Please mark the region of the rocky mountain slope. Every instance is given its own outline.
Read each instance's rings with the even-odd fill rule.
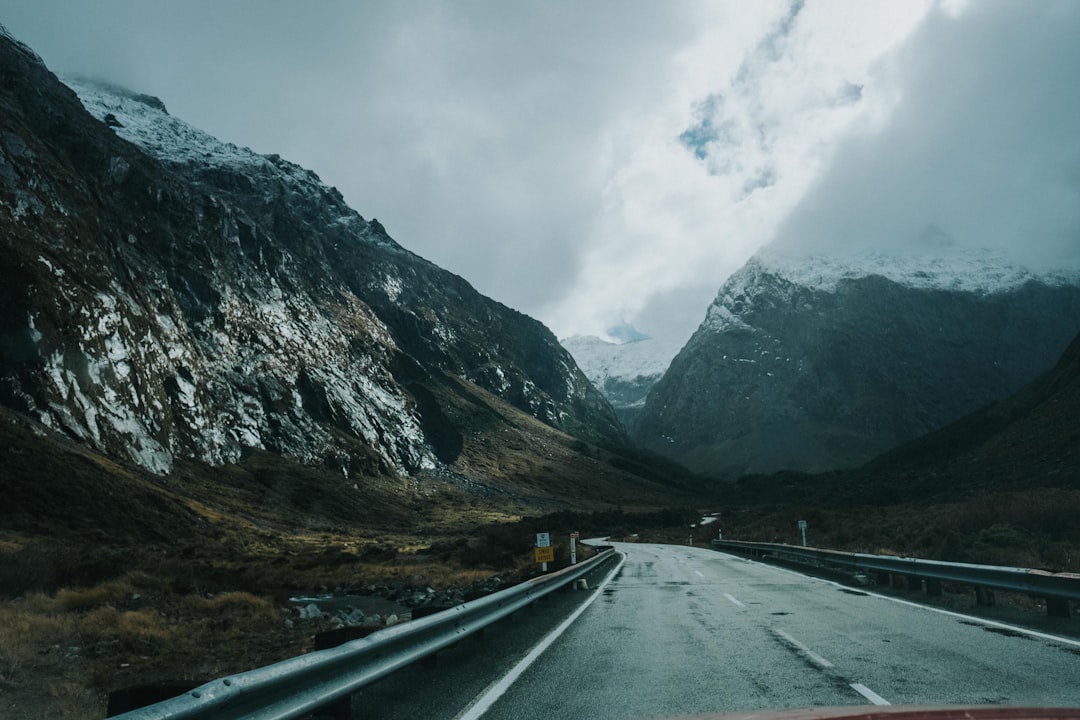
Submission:
[[[71,81],[79,94],[57,80],[32,51],[0,31],[0,222],[5,261],[0,269],[0,403],[105,454],[165,474],[184,458],[220,466],[263,450],[349,477],[437,472],[476,473],[487,447],[528,422],[509,419],[515,413],[586,442],[621,448],[627,440],[610,406],[541,323],[478,294],[468,283],[400,247],[377,221],[362,218],[314,174],[274,155],[266,156],[225,144],[170,116],[159,99],[87,81]]]
[[[858,465],[896,445],[929,432],[1010,393],[1052,365],[1080,326],[1080,279],[1076,274],[1038,275],[990,251],[941,246],[931,254],[866,253],[832,258],[792,257],[768,250],[758,254],[724,284],[701,326],[648,397],[633,434],[641,443],[706,474],[728,477],[789,469],[816,471]]]

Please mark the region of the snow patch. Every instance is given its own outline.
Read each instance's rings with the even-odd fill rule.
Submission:
[[[962,246],[940,247],[932,254],[916,254],[898,251],[874,250],[832,255],[802,255],[786,254],[772,248],[765,248],[757,254],[756,259],[762,270],[800,286],[831,292],[844,280],[878,276],[912,288],[949,290],[982,294],[993,294],[1010,291],[1031,280],[1036,280],[1048,285],[1080,284],[1080,269],[1038,273],[1016,262],[1003,250]]]

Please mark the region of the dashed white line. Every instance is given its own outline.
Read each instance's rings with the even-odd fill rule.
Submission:
[[[698,570],[694,570],[695,573],[700,577],[704,578],[705,576],[702,572]]]
[[[802,653],[812,662],[822,668],[833,668],[834,664],[811,650],[805,645],[781,629],[774,629],[773,632]]]
[[[892,704],[879,695],[860,683],[853,683],[849,686],[863,696],[875,705],[886,706]]]
[[[723,593],[726,598],[732,603],[739,607],[745,608],[746,606],[740,601],[729,593]]]

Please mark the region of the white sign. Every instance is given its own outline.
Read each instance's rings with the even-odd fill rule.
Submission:
[[[548,532],[536,533],[536,547],[540,548],[547,547],[551,545],[550,539],[550,535]]]
[[[798,523],[798,528],[801,530],[806,530],[807,528],[807,521],[805,520],[799,520]]]

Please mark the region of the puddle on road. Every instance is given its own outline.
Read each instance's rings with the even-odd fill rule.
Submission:
[[[981,628],[986,631],[1001,635],[1008,637],[1016,637],[1030,640],[1033,639],[1030,635],[1013,629],[991,626],[971,621],[963,620],[959,623]]]

